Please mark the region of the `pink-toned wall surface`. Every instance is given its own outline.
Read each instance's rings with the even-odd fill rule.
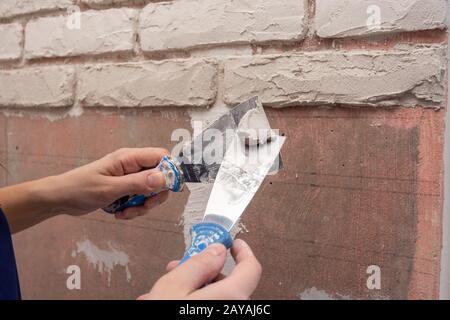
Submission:
[[[248,240],[264,268],[261,282],[253,297],[261,299],[434,299],[439,297],[443,206],[443,152],[447,89],[447,33],[444,19],[447,0],[409,0],[399,7],[392,1],[374,1],[380,8],[383,22],[377,33],[361,24],[358,14],[367,15],[363,0],[258,1],[258,9],[246,6],[244,1],[215,0],[212,8],[200,0],[185,0],[200,9],[187,12],[179,0],[160,3],[129,0],[50,0],[43,2],[9,0],[0,3],[0,90],[0,187],[63,172],[92,161],[120,147],[160,146],[170,149],[178,143],[170,138],[175,129],[192,130],[192,120],[213,118],[247,96],[260,95],[271,124],[288,138],[282,150],[284,169],[276,175],[268,177],[244,214],[237,237]],[[133,299],[146,292],[164,272],[167,262],[182,257],[186,244],[186,224],[193,194],[187,188],[147,215],[130,221],[119,221],[100,210],[83,216],[60,215],[13,236],[24,299]],[[85,30],[52,32],[64,27],[70,4],[76,4],[83,14]],[[69,266],[80,267],[82,288],[71,290],[66,284]],[[368,288],[369,266],[381,268],[381,288]],[[221,27],[221,21],[233,21],[241,33]],[[180,11],[193,16],[179,25]],[[230,12],[248,12],[236,20]],[[188,23],[192,20],[205,25],[197,29]],[[329,22],[329,8],[338,8]]]
[[[285,167],[281,173],[268,178],[251,204],[242,220],[248,232],[240,235],[252,245],[264,268],[264,275],[254,298],[274,298],[293,299],[308,295],[315,288],[331,298],[437,298],[439,282],[439,257],[441,245],[442,186],[442,143],[443,111],[399,108],[394,110],[362,109],[322,109],[306,108],[267,109],[272,126],[279,128],[288,138],[283,151]],[[58,216],[14,236],[23,291],[26,298],[133,298],[146,291],[163,272],[166,262],[181,256],[184,250],[183,229],[180,223],[189,190],[179,194],[172,194],[167,202],[151,214],[128,222],[118,221],[100,211],[81,217]],[[79,117],[50,122],[46,119],[22,117],[1,117],[4,127],[1,155],[10,173],[3,175],[2,184],[11,184],[62,172],[91,161],[116,148],[155,145],[171,146],[170,134],[174,128],[190,128],[185,113],[174,110],[169,118],[165,111],[86,113]],[[110,253],[124,252],[128,258],[122,266],[115,258],[89,258],[87,251],[78,251],[86,241],[92,246]],[[82,290],[68,290],[66,286],[66,268],[71,265],[81,266]],[[382,271],[382,290],[368,290],[366,268],[371,265],[379,265]],[[108,263],[119,263],[111,268]]]

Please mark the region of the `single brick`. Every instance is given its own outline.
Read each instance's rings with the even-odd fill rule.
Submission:
[[[315,30],[318,36],[325,38],[337,38],[353,36],[363,36],[369,34],[425,30],[440,28],[446,28],[447,0],[371,0],[373,1],[361,0],[344,1],[338,0],[316,0]]]
[[[22,50],[21,46],[22,38],[22,26],[16,22],[12,24],[8,24],[0,25],[0,60],[14,60],[20,58]]]
[[[25,55],[28,59],[44,57],[57,57],[107,53],[132,51],[134,42],[133,21],[136,17],[136,11],[133,9],[111,9],[107,10],[92,10],[80,13],[80,29],[77,29],[72,16],[46,17],[29,22],[26,27]]]
[[[255,56],[232,58],[225,62],[225,73],[224,77],[225,89],[224,100],[232,105],[258,94],[264,104],[274,106],[309,105],[330,105],[339,104],[361,106],[412,106],[441,107],[445,100],[445,91],[446,49],[438,46],[422,47],[413,47],[407,46],[389,51],[365,51],[343,52],[333,51],[313,52],[285,55]]]
[[[213,104],[216,94],[216,79],[217,69],[215,63],[205,60],[190,59],[192,60],[169,60],[158,62],[94,65],[84,67],[80,72],[79,92],[82,103],[86,106],[101,106],[110,107],[183,106],[206,107]]]
[[[154,51],[185,48],[206,45],[282,40],[297,40],[303,38],[305,32],[306,0],[256,0],[252,1],[240,0],[184,0],[169,2],[151,3],[145,7],[140,16],[140,37],[143,51]]]
[[[72,0],[0,0],[0,18],[8,18],[20,15],[43,11],[62,9],[68,8],[69,6],[73,5],[74,1]]]
[[[0,71],[0,107],[67,107],[72,105],[74,101],[74,85],[75,81],[74,68],[58,66],[40,67],[17,70]]]

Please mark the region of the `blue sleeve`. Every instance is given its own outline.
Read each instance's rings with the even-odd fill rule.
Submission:
[[[14,253],[11,236],[7,220],[1,208],[0,209],[0,300],[17,300],[21,299],[21,296],[19,282]]]

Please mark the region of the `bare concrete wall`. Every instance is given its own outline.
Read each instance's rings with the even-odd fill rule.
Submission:
[[[173,131],[180,128],[191,130],[194,119],[207,122],[248,96],[260,95],[272,125],[287,136],[284,171],[268,178],[235,231],[254,247],[265,271],[255,298],[311,299],[361,299],[437,298],[439,294],[443,219],[443,157],[447,62],[446,1],[342,1],[227,1],[178,0],[161,2],[123,0],[41,1],[6,0],[0,3],[0,160],[7,169],[0,169],[0,186],[66,171],[95,159],[121,146],[174,146],[178,141],[170,141]],[[117,221],[100,211],[81,217],[59,216],[14,236],[24,298],[133,298],[149,289],[169,261],[182,255],[187,239],[188,226],[203,212],[205,190],[197,188],[174,195],[151,215],[127,222]],[[69,290],[66,285],[68,266],[79,265],[82,273],[82,290]],[[381,289],[367,288],[370,265],[381,269]]]

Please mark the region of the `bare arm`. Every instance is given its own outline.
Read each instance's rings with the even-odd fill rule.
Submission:
[[[94,162],[63,174],[15,185],[0,189],[0,204],[7,218],[13,233],[21,231],[57,214],[64,213],[75,215],[85,214],[107,205],[120,197],[130,194],[145,194],[159,189],[165,185],[164,177],[156,170],[150,169],[142,170],[148,168],[154,168],[168,151],[164,149],[152,148],[142,148],[140,149],[120,149]],[[157,203],[161,203],[167,199],[168,193],[164,192],[148,200],[143,207],[135,208],[130,208],[115,216],[120,219],[129,219],[144,214]]]
[[[40,180],[32,181],[0,189],[0,205],[6,216],[13,233],[23,230],[53,216],[56,212],[55,208],[52,204],[52,200],[48,196],[51,192],[51,187],[54,183],[55,177],[49,177]]]

